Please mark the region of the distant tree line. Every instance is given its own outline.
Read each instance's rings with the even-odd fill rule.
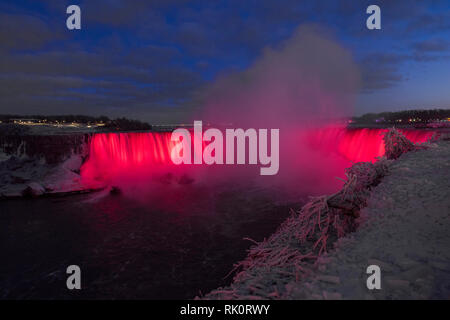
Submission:
[[[75,123],[87,125],[102,123],[104,129],[113,130],[129,131],[134,130],[151,130],[152,126],[147,123],[136,120],[127,119],[125,117],[112,120],[105,116],[100,116],[98,117],[83,115],[17,115],[0,115],[0,121],[3,123],[14,123],[14,120],[19,119],[31,119],[40,121],[51,124],[58,123]]]
[[[128,119],[124,118],[118,118],[114,120],[111,120],[107,122],[104,128],[106,128],[114,130],[126,131],[141,130],[151,130],[152,126],[147,123],[136,120],[132,120]]]
[[[10,115],[0,115],[0,121],[5,122],[11,122],[15,119],[28,119],[45,120],[51,123],[54,122],[64,122],[69,123],[74,122],[86,124],[91,123],[102,122],[100,121],[106,122],[111,120],[108,117],[104,116],[95,117],[91,116],[81,115],[14,115],[8,114]]]
[[[450,109],[432,109],[430,110],[409,110],[394,112],[370,113],[365,114],[359,117],[353,117],[353,121],[356,123],[366,124],[381,123],[396,123],[400,121],[404,122],[427,123],[435,121],[444,120],[450,118]]]

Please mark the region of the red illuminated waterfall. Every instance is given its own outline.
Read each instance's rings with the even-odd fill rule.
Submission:
[[[159,133],[147,132],[149,133],[108,133],[94,134],[91,140],[90,145],[89,157],[87,161],[80,170],[83,178],[87,183],[91,183],[95,181],[102,182],[108,181],[112,177],[125,174],[131,174],[147,172],[152,172],[154,168],[169,165],[171,164],[170,153],[175,144],[171,139],[171,133],[167,132]]]
[[[155,174],[176,171],[183,174],[189,165],[176,166],[172,163],[170,155],[175,143],[171,141],[171,132],[149,132],[147,133],[104,133],[94,134],[91,140],[89,157],[81,169],[81,176],[87,184],[97,182],[104,183],[128,181],[141,178],[146,178]],[[317,150],[323,154],[324,161],[327,161],[327,155],[336,155],[346,161],[373,161],[385,153],[382,133],[388,129],[366,129],[324,128],[316,130],[311,130],[301,135],[305,139],[299,138],[297,146],[288,146],[294,156],[296,150],[301,149],[301,144],[306,144],[309,148]],[[406,129],[401,131],[410,140],[415,143],[424,142],[433,135],[433,131]]]
[[[387,129],[371,129],[367,128],[359,129],[332,128],[323,129],[312,131],[307,135],[307,142],[311,144],[315,147],[325,152],[331,152],[336,153],[353,162],[366,161],[375,161],[377,157],[383,156],[385,152],[385,148],[383,138],[383,133],[387,132]],[[423,143],[433,135],[434,131],[421,130],[415,129],[399,129],[408,139],[414,143]]]

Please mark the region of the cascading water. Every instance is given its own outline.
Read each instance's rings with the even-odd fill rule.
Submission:
[[[177,166],[172,163],[170,155],[175,143],[171,141],[171,132],[149,132],[147,133],[103,133],[95,134],[91,140],[89,157],[81,169],[81,175],[86,184],[100,183],[105,184],[129,182],[144,178],[171,173],[183,174],[190,170],[189,165],[181,165]],[[337,156],[347,162],[370,161],[375,161],[377,157],[384,155],[383,133],[388,129],[354,129],[329,127],[316,130],[310,130],[302,134],[298,143],[307,145],[311,149],[316,150],[322,154],[324,159],[331,155]],[[399,130],[410,140],[415,143],[422,143],[431,137],[434,132],[425,130],[409,129]],[[336,158],[329,157],[330,167]],[[292,146],[293,149],[299,146]]]
[[[137,172],[152,172],[156,169],[166,166],[171,165],[170,153],[175,144],[171,139],[171,134],[167,132],[158,133],[148,132],[146,133],[106,133],[94,134],[91,140],[90,145],[89,159],[81,169],[81,175],[86,183],[103,182],[111,182],[111,178],[118,175],[123,175],[124,173],[133,174]]]
[[[312,131],[307,135],[307,143],[316,148],[326,153],[331,152],[336,153],[353,162],[358,162],[375,161],[377,157],[382,157],[385,153],[385,148],[383,138],[383,133],[387,132],[387,129],[364,128],[360,129],[334,128],[323,129]],[[422,143],[428,140],[434,133],[434,131],[411,129],[398,129],[402,134],[413,143]]]

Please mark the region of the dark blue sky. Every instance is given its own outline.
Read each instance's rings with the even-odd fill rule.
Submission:
[[[43,114],[86,114],[129,117],[155,122],[168,122],[179,119],[195,105],[201,103],[198,97],[203,88],[221,75],[246,68],[259,57],[266,46],[275,47],[290,37],[299,26],[306,23],[315,23],[326,28],[339,43],[350,51],[359,68],[362,80],[356,103],[356,114],[415,108],[450,108],[450,91],[448,87],[450,76],[450,1],[325,1],[280,1],[274,0],[186,1],[178,0],[144,1],[127,0],[49,1],[0,0],[0,113]],[[82,12],[82,31],[69,31],[66,27],[66,7],[71,4],[80,5]],[[382,15],[382,29],[374,31],[365,29],[366,9],[369,4],[379,4]]]

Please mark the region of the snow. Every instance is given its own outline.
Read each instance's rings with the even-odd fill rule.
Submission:
[[[8,156],[6,160],[0,162],[0,198],[20,197],[24,194],[31,196],[37,196],[45,194],[79,191],[86,189],[81,180],[79,173],[78,173],[82,163],[82,156],[77,154],[73,154],[61,164],[53,165],[48,164],[42,159],[32,159],[25,157]]]
[[[389,174],[372,190],[366,207],[361,210],[360,225],[356,231],[335,241],[335,249],[321,256],[302,278],[295,274],[290,264],[272,266],[261,264],[237,274],[229,287],[214,290],[202,298],[211,299],[245,299],[246,295],[263,299],[450,299],[450,141],[441,141],[430,145],[425,149],[407,153],[389,164]],[[381,290],[368,290],[366,284],[367,277],[366,268],[374,263],[381,268]],[[280,228],[276,233],[287,232],[286,228]]]

